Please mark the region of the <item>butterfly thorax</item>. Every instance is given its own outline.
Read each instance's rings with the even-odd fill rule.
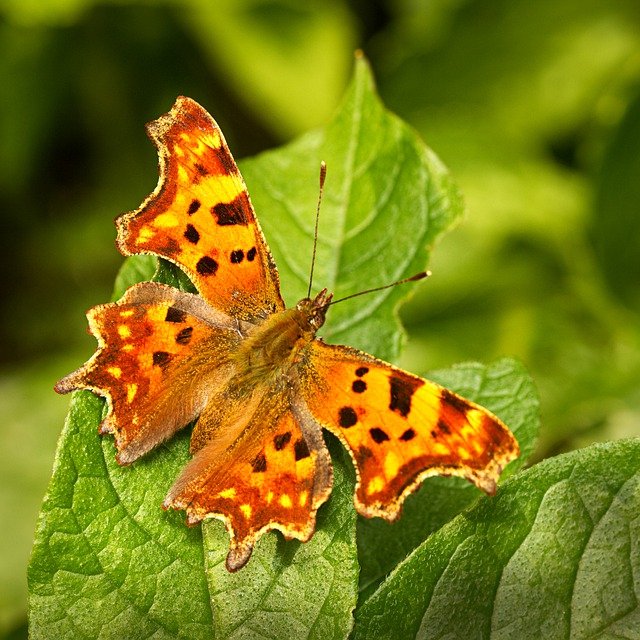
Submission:
[[[314,338],[316,333],[324,323],[327,305],[331,299],[325,288],[314,298],[303,298],[295,306],[271,315],[250,331],[238,350],[235,360],[237,370],[250,378],[275,375],[285,372],[297,359],[299,352]]]

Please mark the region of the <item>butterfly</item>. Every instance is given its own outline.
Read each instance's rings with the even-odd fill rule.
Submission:
[[[58,382],[55,388],[60,394],[84,388],[106,398],[109,408],[99,433],[114,435],[118,464],[130,464],[195,420],[189,449],[192,456],[169,491],[162,507],[185,510],[189,525],[210,517],[222,519],[231,538],[226,567],[233,572],[247,564],[257,539],[268,530],[279,530],[288,539],[309,540],[314,533],[317,510],[330,496],[333,476],[332,463],[322,435],[323,428],[336,435],[349,452],[356,470],[355,506],[359,515],[395,520],[403,502],[425,477],[439,474],[465,477],[490,495],[503,468],[519,454],[517,441],[501,420],[482,407],[442,387],[351,347],[327,344],[315,334],[322,327],[333,296],[324,289],[287,309],[281,296],[277,269],[258,223],[243,180],[217,123],[194,100],[179,96],[171,111],[146,126],[159,152],[160,177],[157,187],[138,208],[117,218],[118,247],[124,255],[151,254],[172,261],[188,275],[199,294],[189,293],[153,281],[132,285],[117,302],[95,306],[87,314],[90,331],[98,340],[98,350],[84,365]]]

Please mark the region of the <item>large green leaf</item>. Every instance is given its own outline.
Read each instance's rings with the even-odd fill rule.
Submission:
[[[637,523],[640,510],[640,438],[596,445],[545,461],[509,480],[494,499],[487,498],[443,527],[402,563],[356,613],[355,638],[447,638],[536,639],[637,638],[640,627],[640,530]]]
[[[31,637],[36,638],[80,638],[148,636],[167,638],[210,638],[211,618],[206,582],[202,569],[203,557],[201,531],[184,527],[182,514],[162,512],[159,507],[168,487],[186,461],[186,433],[130,468],[119,468],[115,462],[112,440],[98,438],[97,427],[103,413],[104,402],[87,392],[75,393],[56,457],[54,472],[40,516],[29,571]]]

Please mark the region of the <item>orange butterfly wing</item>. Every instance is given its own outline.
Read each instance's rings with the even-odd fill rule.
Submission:
[[[164,506],[186,510],[188,521],[191,525],[210,515],[224,520],[230,536],[230,548],[226,564],[230,571],[238,570],[247,562],[257,539],[268,530],[277,529],[287,537],[307,541],[314,533],[317,508],[330,496],[333,476],[331,461],[319,428],[303,410],[295,409],[301,402],[287,398],[286,392],[274,393],[271,388],[263,387],[256,391],[260,402],[245,401],[246,415],[240,417],[241,425],[228,424],[199,451],[185,468],[166,498]],[[207,419],[206,410],[200,420]]]
[[[328,345],[316,339],[310,346],[302,387],[309,410],[322,425],[340,438],[349,451],[356,467],[358,478],[355,499],[357,511],[367,517],[377,516],[392,520],[398,517],[403,500],[425,477],[433,475],[454,475],[466,478],[488,493],[494,493],[498,476],[506,464],[518,456],[519,448],[514,436],[498,418],[485,409],[434,383],[415,376],[349,347]]]
[[[64,393],[80,388],[89,389],[108,398],[110,411],[101,426],[101,433],[114,433],[120,464],[130,463],[185,426],[202,411],[210,388],[224,383],[226,370],[224,365],[239,342],[238,325],[233,319],[213,309],[199,297],[159,283],[143,282],[130,288],[118,302],[96,306],[88,312],[89,328],[100,344],[98,350],[86,364],[56,383],[56,391]],[[200,378],[183,374],[190,367],[201,368]]]
[[[157,146],[160,160],[160,180],[155,190],[137,210],[122,215],[117,219],[119,249],[126,255],[145,253],[157,255],[171,260],[185,271],[203,297],[214,307],[243,320],[262,318],[285,307],[280,295],[278,274],[253,210],[246,187],[219,127],[210,115],[192,99],[179,97],[170,112],[147,125],[148,134]]]

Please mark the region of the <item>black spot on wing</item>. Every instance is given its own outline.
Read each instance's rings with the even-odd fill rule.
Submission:
[[[413,428],[410,428],[403,432],[399,439],[403,441],[409,441],[413,439],[415,437],[416,433]]]
[[[367,384],[361,379],[356,379],[352,384],[352,390],[356,393],[363,393],[367,388]]]
[[[309,457],[310,453],[307,445],[304,439],[300,438],[300,439],[296,440],[294,447],[295,459],[297,461]]]
[[[204,256],[199,259],[196,265],[196,271],[201,275],[214,275],[218,269],[218,265],[217,261],[209,256]]]
[[[368,367],[364,366],[363,367],[359,367],[355,372],[356,376],[361,377],[368,373],[369,369]]]
[[[186,327],[179,332],[176,336],[175,340],[177,344],[185,345],[189,343],[192,337],[193,327]]]
[[[218,225],[222,226],[241,225],[246,226],[248,223],[247,213],[251,211],[250,204],[246,192],[243,191],[232,201],[228,203],[219,203],[211,207],[211,211],[215,218]]]
[[[252,248],[248,250],[246,257],[249,262],[252,262],[255,258],[257,251],[255,247],[252,247]]]
[[[242,262],[244,258],[244,254],[243,250],[239,249],[231,252],[230,257],[230,262],[234,264],[238,264]]]
[[[407,376],[403,376],[392,374],[389,379],[390,389],[390,401],[389,408],[393,411],[395,411],[404,417],[408,415],[411,410],[412,397],[416,390],[425,383],[418,379]]]
[[[338,414],[340,427],[347,428],[354,426],[357,423],[358,419],[357,415],[355,411],[352,407],[346,406],[340,409]]]
[[[177,323],[181,323],[185,322],[187,313],[175,307],[172,306],[167,309],[166,317],[165,315],[165,321],[170,322]]]
[[[274,445],[276,450],[281,450],[288,444],[291,439],[291,432],[284,432],[286,433],[276,435],[274,438]]]
[[[199,210],[199,209],[201,205],[200,201],[197,199],[193,199],[190,204],[187,211],[188,215],[192,215]]]
[[[264,453],[259,453],[254,459],[251,463],[252,469],[254,473],[261,473],[266,471],[267,467],[267,463],[266,458]]]
[[[370,434],[372,438],[377,444],[381,444],[381,443],[390,439],[387,433],[382,429],[378,427],[370,428]]]
[[[155,351],[152,355],[153,366],[159,366],[164,367],[170,360],[171,356],[168,352],[162,351]]]
[[[192,225],[188,224],[184,233],[184,237],[193,244],[198,244],[200,237],[200,235],[196,228]]]

